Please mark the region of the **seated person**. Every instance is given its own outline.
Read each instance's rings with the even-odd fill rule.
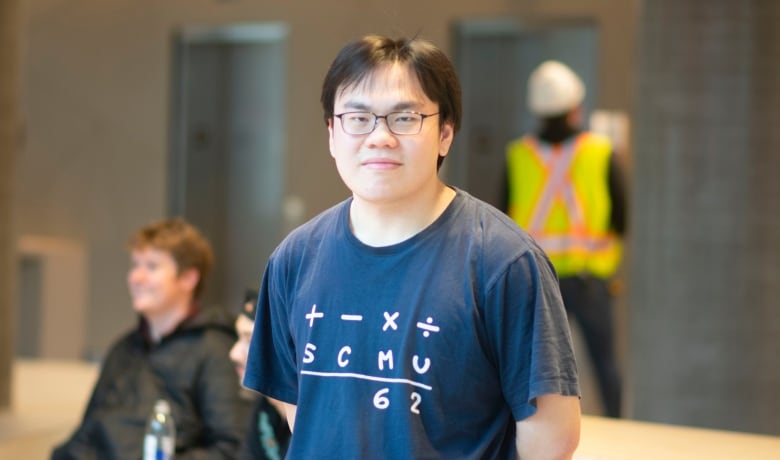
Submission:
[[[286,419],[283,415],[284,411],[283,404],[242,387],[242,393],[245,397],[254,399],[255,403],[250,418],[248,434],[239,456],[240,459],[279,460],[284,457],[291,434]],[[249,345],[254,328],[254,323],[258,292],[254,290],[249,290],[245,293],[244,304],[235,322],[238,339],[230,352],[230,357],[234,364],[239,377],[243,381]]]
[[[234,458],[242,440],[247,411],[235,389],[239,382],[226,357],[235,339],[232,316],[225,309],[205,308],[197,303],[213,260],[211,245],[196,229],[180,218],[153,223],[138,230],[129,240],[130,264],[127,281],[133,308],[139,315],[139,323],[112,346],[105,360],[80,425],[68,440],[53,451],[52,459],[138,459],[142,457],[144,435],[148,419],[158,398],[168,401],[176,427],[175,454],[177,459]]]

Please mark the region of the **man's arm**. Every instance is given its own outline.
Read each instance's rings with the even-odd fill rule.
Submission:
[[[297,411],[297,407],[298,406],[286,403],[283,403],[287,420],[291,433],[292,433],[295,421]]]
[[[278,412],[281,416],[286,418],[286,403],[283,402],[276,399],[265,396],[264,396],[268,401]]]
[[[580,397],[549,394],[536,397],[537,410],[535,414],[523,420],[516,422],[516,446],[520,460],[560,460],[571,459],[579,443],[580,431]]]

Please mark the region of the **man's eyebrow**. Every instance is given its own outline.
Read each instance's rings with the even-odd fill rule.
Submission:
[[[363,103],[355,101],[349,101],[344,104],[344,108],[347,109],[351,109],[361,111],[369,111],[369,109],[367,105]]]
[[[417,102],[407,101],[402,101],[392,106],[391,112],[398,111],[420,110],[421,104]],[[362,102],[354,101],[348,101],[343,104],[345,109],[360,111],[371,111],[370,107],[366,104]]]

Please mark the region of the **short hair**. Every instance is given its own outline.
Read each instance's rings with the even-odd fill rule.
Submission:
[[[256,305],[258,301],[259,293],[256,289],[246,289],[244,296],[244,302],[239,312],[249,319],[254,322],[256,314]]]
[[[419,38],[404,38],[394,39],[377,35],[367,35],[344,46],[332,63],[324,79],[321,96],[321,100],[326,124],[333,117],[336,96],[340,92],[361,82],[375,70],[385,64],[399,63],[405,65],[414,72],[425,95],[439,106],[439,119],[440,127],[449,122],[453,125],[454,134],[460,129],[462,113],[462,103],[461,88],[454,66],[448,57],[430,41]],[[438,167],[440,167],[444,157],[439,156]]]
[[[196,269],[199,274],[199,280],[193,292],[193,298],[198,299],[203,291],[206,277],[210,271],[214,260],[213,250],[207,239],[193,226],[181,218],[172,218],[153,222],[144,226],[131,235],[128,241],[128,249],[132,251],[151,248],[167,252],[171,255],[177,266],[177,274],[189,269]]]

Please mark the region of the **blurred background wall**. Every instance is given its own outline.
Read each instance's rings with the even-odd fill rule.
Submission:
[[[780,3],[760,1],[661,1],[644,2],[641,24],[635,122],[633,256],[631,267],[630,377],[636,418],[780,434],[780,400],[775,393],[780,384],[780,184],[776,177],[780,170],[780,30]]]
[[[576,47],[589,81],[588,107],[630,115],[633,138],[620,152],[631,172],[633,206],[628,256],[622,275],[627,288],[618,301],[618,339],[626,376],[628,416],[638,419],[780,434],[780,408],[773,392],[780,382],[780,367],[772,361],[780,337],[778,224],[778,189],[770,177],[776,169],[777,69],[773,64],[780,42],[771,24],[780,18],[773,2],[716,0],[592,0],[517,0],[272,2],[240,0],[168,0],[161,2],[74,0],[23,0],[17,31],[22,50],[20,104],[27,142],[16,151],[13,193],[15,262],[27,324],[41,324],[57,310],[74,322],[51,333],[33,325],[21,335],[38,339],[15,342],[31,356],[41,355],[45,337],[67,343],[70,356],[100,358],[110,343],[134,321],[125,289],[127,235],[141,224],[177,212],[189,216],[216,241],[222,261],[217,273],[241,273],[240,285],[256,282],[269,251],[290,228],[347,196],[329,156],[319,100],[320,81],[335,53],[346,41],[366,33],[424,36],[451,53],[466,86],[465,118],[484,109],[482,100],[521,100],[525,85],[522,66],[514,66],[518,36],[562,54],[568,47],[548,31],[582,30],[592,46]],[[478,168],[501,160],[505,141],[522,132],[523,115],[494,103],[492,123],[464,125],[442,174],[489,201],[492,168]],[[217,274],[210,299],[231,305],[241,294]],[[72,287],[68,295],[46,294],[46,275]],[[252,91],[254,78],[275,85],[276,92]],[[248,247],[230,247],[230,242],[249,238]],[[234,233],[248,227],[256,236]]]
[[[164,216],[175,208],[177,170],[169,168],[178,139],[182,65],[179,52],[183,40],[196,45],[211,38],[216,44],[231,33],[218,31],[238,24],[281,25],[283,59],[271,63],[283,72],[283,107],[261,118],[238,117],[245,126],[234,127],[232,145],[246,141],[246,136],[280,118],[287,130],[279,133],[285,161],[277,173],[281,200],[278,218],[288,226],[314,215],[347,196],[327,150],[326,131],[319,102],[321,80],[336,52],[346,41],[366,33],[425,36],[451,52],[452,24],[465,19],[499,18],[523,23],[542,19],[581,18],[600,25],[599,106],[628,110],[630,102],[634,4],[620,0],[594,2],[590,7],[567,1],[525,2],[521,1],[449,2],[380,1],[288,2],[185,0],[139,3],[133,0],[93,1],[30,0],[23,2],[24,85],[22,95],[28,141],[18,158],[15,199],[18,234],[55,238],[63,245],[83,247],[88,280],[83,305],[88,325],[83,340],[84,356],[99,356],[120,331],[132,321],[125,286],[127,235],[141,224]],[[212,187],[214,193],[202,193],[188,200],[192,203],[213,202],[197,224],[205,227],[222,220],[215,194],[228,192],[208,181],[228,182],[226,172],[206,165],[189,185],[189,194]],[[211,148],[218,156],[227,150],[226,142],[210,131],[210,121],[196,112],[185,135],[196,154]],[[283,236],[284,225],[274,234],[257,235],[272,242],[252,256],[256,262],[255,283],[271,249]],[[266,184],[272,180],[259,168],[254,171]],[[229,96],[236,100],[252,96],[241,92]],[[202,79],[211,68],[191,75]],[[231,67],[224,61],[218,61],[217,68]],[[516,81],[517,88],[525,88],[525,81]]]
[[[13,174],[16,155],[20,147],[19,142],[21,131],[19,108],[20,54],[21,18],[19,2],[14,0],[0,3],[0,409],[8,407],[11,401],[11,389],[10,370],[13,356],[15,289],[16,281],[13,216],[14,179]]]

